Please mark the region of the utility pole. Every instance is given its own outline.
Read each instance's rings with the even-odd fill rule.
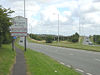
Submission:
[[[31,27],[31,40],[32,38],[32,25]]]
[[[59,43],[59,12],[58,14],[58,45]]]
[[[58,24],[57,31],[58,29],[57,33],[58,31],[57,37],[58,39],[57,40],[59,45],[59,12],[58,14],[54,13],[53,15],[57,15],[58,20]]]
[[[25,52],[26,50],[26,37],[25,35],[24,42],[24,47],[25,45],[24,50]],[[26,15],[25,10],[25,0],[24,1],[24,19],[25,17],[25,13]]]
[[[80,37],[81,33],[80,24],[80,3],[78,1],[79,5],[78,4],[79,8],[79,45],[80,43]]]

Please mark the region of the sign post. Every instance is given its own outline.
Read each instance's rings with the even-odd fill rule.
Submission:
[[[26,43],[27,29],[27,18],[25,18],[21,16],[17,16],[12,19],[13,25],[11,27],[11,36],[13,36],[13,39],[16,39],[16,35],[18,37],[25,37],[24,44],[25,42],[25,52],[26,50]],[[11,43],[14,44],[12,46],[15,44]]]
[[[15,48],[14,43],[15,39],[18,39],[15,37],[16,36],[12,37],[12,50],[13,52]]]
[[[26,35],[24,39],[25,49],[24,49],[26,52]],[[25,0],[24,1],[24,19],[25,17],[25,13],[26,15],[25,10]]]
[[[14,39],[12,37],[12,51],[14,51]]]

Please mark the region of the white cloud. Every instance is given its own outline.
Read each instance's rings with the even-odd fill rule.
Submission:
[[[87,19],[94,23],[95,24],[100,24],[100,15],[99,17],[98,13],[89,13],[87,14],[86,15]]]
[[[76,0],[34,0],[36,1],[32,0],[26,0],[26,16],[28,19],[28,24],[34,28],[34,33],[45,33],[45,31],[47,31],[46,33],[53,33],[53,31],[56,35],[57,33],[57,31],[55,26],[57,26],[58,22],[58,13],[59,15],[59,22],[61,26],[61,34],[64,34],[64,36],[66,31],[67,34],[66,35],[70,33],[70,34],[74,32],[78,32],[79,31],[78,26],[79,28],[79,18],[78,20],[79,16],[79,11],[80,13],[80,17],[81,25],[88,30],[86,31],[89,32],[91,31],[89,30],[93,30],[94,26],[96,27],[98,26],[99,28],[100,21],[99,23],[100,19],[100,0],[79,0],[79,2]],[[23,7],[24,9],[23,5],[23,3],[24,5],[23,0],[1,0],[0,4],[1,4],[5,7],[6,7],[10,8],[9,7],[13,10],[15,10],[15,14],[11,15],[14,16],[18,15],[23,16]],[[79,7],[79,3],[80,5],[80,10]],[[89,34],[88,32],[87,34]],[[92,32],[91,33],[92,35]]]
[[[68,18],[60,14],[60,13],[56,7],[52,6],[49,6],[47,7],[42,11],[41,12],[44,17],[44,19],[43,17],[44,21],[50,20],[48,21],[53,22],[58,20],[58,13],[59,15],[59,19],[61,22],[65,22],[69,19]]]

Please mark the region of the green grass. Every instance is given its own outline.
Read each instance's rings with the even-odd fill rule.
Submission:
[[[80,74],[76,72],[72,69],[68,68],[63,65],[59,64],[58,62],[47,56],[41,53],[33,51],[29,49],[28,49],[26,53],[25,51],[25,55],[27,62],[26,62],[28,65],[28,73],[31,75],[80,75]],[[56,71],[58,72],[55,72]]]
[[[28,37],[29,38],[27,38],[29,42],[31,42],[36,43],[50,45],[55,46],[68,48],[72,48],[76,49],[83,50],[93,51],[100,52],[100,46],[92,46],[86,45],[82,45],[83,37],[80,38],[80,43],[74,43],[66,41],[60,41],[59,44],[55,41],[52,43],[46,43],[42,41],[39,41],[39,42],[35,40],[36,41],[34,42],[34,40],[33,40]]]
[[[94,46],[84,45],[76,43],[75,44],[71,43],[70,44],[68,43],[64,44],[66,43],[62,43],[56,44],[53,43],[50,45],[55,46],[61,47],[72,48],[82,50],[95,51],[100,52],[100,46]]]
[[[12,51],[11,46],[12,45],[2,45],[2,47],[0,49],[0,75],[9,75],[12,67],[14,63],[15,57],[15,52]]]
[[[89,38],[92,43],[94,43],[93,40],[93,36],[92,36]]]
[[[42,44],[45,44],[45,40],[41,41],[39,41],[32,39],[29,37],[27,37],[27,39],[30,43],[31,42]]]
[[[79,39],[80,39],[79,45],[80,44],[82,44],[84,39],[83,35],[82,37],[81,35]]]
[[[26,49],[28,50],[24,53],[27,65],[27,75],[82,75],[80,74],[74,70],[63,65],[53,59],[46,55],[42,53],[31,50],[32,49]],[[23,47],[18,45],[18,44],[15,45],[23,50],[24,48]],[[58,72],[55,72],[56,71]]]

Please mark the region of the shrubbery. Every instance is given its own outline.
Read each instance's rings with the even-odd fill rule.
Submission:
[[[53,37],[51,36],[47,36],[46,39],[46,43],[52,43],[53,41]]]
[[[0,48],[2,44],[11,43],[11,39],[9,27],[13,24],[10,22],[11,18],[9,17],[11,13],[12,13],[14,12],[9,9],[6,9],[0,6]]]
[[[32,34],[28,35],[33,39],[41,41],[42,40],[44,40],[38,35]]]
[[[80,34],[76,33],[73,35],[68,37],[68,41],[73,42],[75,43],[79,41],[79,35]]]
[[[52,43],[54,41],[58,41],[58,36],[54,35],[49,35],[43,34],[39,35],[41,34],[29,34],[29,36],[33,39],[40,41],[42,40],[46,40],[46,43]],[[62,41],[67,41],[65,40],[76,43],[77,41],[78,43],[79,38],[79,34],[77,33],[73,34],[75,35],[69,36],[59,36],[59,40]]]
[[[93,37],[93,41],[98,44],[100,44],[100,35],[94,35]]]

